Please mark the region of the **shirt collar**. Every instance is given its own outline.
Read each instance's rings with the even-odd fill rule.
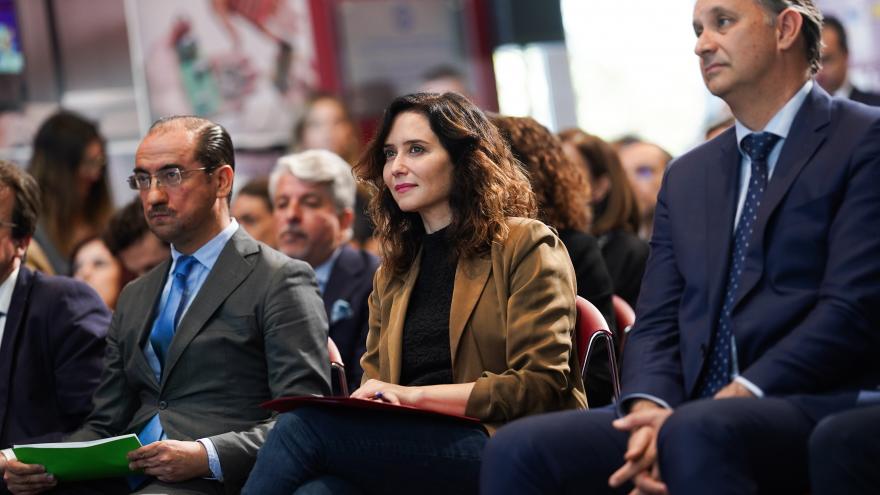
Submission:
[[[0,313],[8,314],[11,301],[18,275],[20,270],[20,266],[13,270],[9,276],[0,284]]]
[[[337,259],[341,252],[342,248],[341,246],[336,249],[326,261],[317,267],[314,268],[315,275],[322,293],[324,292],[331,273]]]
[[[210,270],[218,259],[223,248],[235,233],[239,226],[238,222],[233,217],[228,226],[196,251],[192,255],[201,265]],[[172,270],[179,257],[184,255],[171,245],[171,253],[173,261],[172,266]]]
[[[738,120],[735,122],[737,142],[742,152],[741,144],[742,140],[750,134],[757,132],[769,132],[778,136],[782,139],[786,139],[794,120],[800,108],[812,89],[814,84],[813,80],[809,79],[802,87],[771,119],[762,131],[755,131],[748,128]]]

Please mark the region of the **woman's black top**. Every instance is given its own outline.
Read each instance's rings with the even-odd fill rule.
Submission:
[[[634,234],[621,230],[616,230],[607,233],[599,238],[599,244],[606,264],[614,284],[616,294],[625,300],[635,309],[637,300],[649,253],[649,245]]]
[[[418,275],[409,300],[404,323],[400,384],[407,386],[417,386],[452,383],[452,369],[449,333],[449,317],[453,291],[456,263],[451,257],[451,249],[446,238],[446,229],[424,235]]]

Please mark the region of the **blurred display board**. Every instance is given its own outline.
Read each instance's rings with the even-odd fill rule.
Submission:
[[[282,146],[288,142],[296,110],[317,85],[316,61],[309,3],[305,0],[157,0],[143,1],[127,0],[126,5],[133,67],[143,120],[152,121],[163,116],[178,114],[192,114],[207,117],[224,125],[234,137],[236,147],[255,148]]]

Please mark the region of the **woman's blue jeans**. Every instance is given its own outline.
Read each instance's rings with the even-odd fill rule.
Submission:
[[[339,493],[414,493],[421,495],[436,493],[477,494],[482,451],[489,437],[481,425],[463,423],[452,419],[418,416],[381,411],[341,410],[310,406],[280,415],[258,455],[256,463],[243,490],[244,494],[274,495]]]

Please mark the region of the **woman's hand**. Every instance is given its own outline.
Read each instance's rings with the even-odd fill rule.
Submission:
[[[454,415],[464,415],[468,399],[475,383],[416,386],[408,387],[370,379],[350,395],[354,398],[373,400],[379,400],[393,404],[409,406]]]
[[[389,383],[373,379],[370,379],[359,388],[352,393],[350,397],[371,400],[378,400],[397,405],[417,406],[420,394],[420,387],[408,387]]]

